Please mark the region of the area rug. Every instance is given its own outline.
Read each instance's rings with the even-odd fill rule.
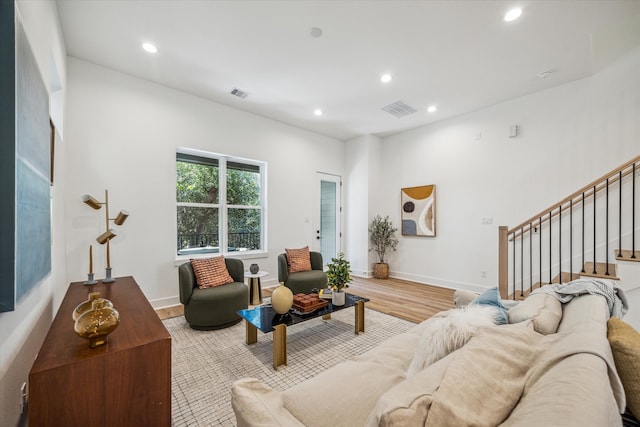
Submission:
[[[229,328],[215,331],[197,331],[190,328],[182,316],[163,320],[164,324],[172,336],[172,412],[173,426],[234,426],[236,422],[230,401],[232,384],[235,380],[247,377],[256,377],[277,390],[284,390],[314,376],[322,370],[366,352],[388,338],[401,333],[412,327],[413,323],[365,308],[365,334],[354,335],[354,309],[347,309],[334,313],[331,320],[315,319],[287,328],[288,364],[275,370],[272,366],[272,333],[264,334],[258,330],[258,342],[250,346],[245,343],[245,328],[244,321]]]

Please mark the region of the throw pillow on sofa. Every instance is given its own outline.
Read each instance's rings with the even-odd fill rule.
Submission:
[[[627,405],[629,409],[636,418],[640,418],[640,333],[624,321],[616,317],[611,317],[607,323],[607,335],[612,351],[617,371],[623,386],[627,400]]]
[[[308,246],[298,249],[285,249],[287,256],[287,260],[290,274],[291,273],[295,272],[308,271],[312,270],[311,266],[310,255]]]
[[[436,315],[424,321],[425,327],[421,335],[413,358],[405,376],[410,377],[463,346],[477,333],[480,328],[494,325],[502,315],[495,306],[487,305],[472,304],[460,309],[453,309]]]
[[[471,291],[458,289],[454,293],[454,304],[456,308],[460,308],[468,305],[472,301],[479,296],[479,294]]]
[[[498,317],[494,320],[496,324],[505,324],[509,323],[509,321],[506,307],[503,304],[500,298],[497,287],[494,287],[487,290],[475,298],[469,305],[479,305],[490,306],[496,308],[498,313]]]
[[[518,305],[508,310],[509,323],[518,323],[531,319],[533,328],[538,333],[545,335],[556,333],[562,317],[562,304],[554,297],[548,294],[542,293],[539,293],[530,295]]]
[[[227,269],[223,255],[218,257],[199,259],[190,259],[191,263],[196,279],[196,283],[200,289],[205,289],[211,287],[215,287],[234,282]]]

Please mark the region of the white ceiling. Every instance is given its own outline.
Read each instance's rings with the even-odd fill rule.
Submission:
[[[591,75],[640,43],[640,0],[511,0],[339,1],[266,0],[222,1],[56,0],[68,55],[76,57],[253,113],[344,140],[363,134],[389,135]],[[381,110],[383,106],[401,100],[419,111],[399,119]],[[523,8],[521,19],[506,23],[501,18],[512,6]],[[160,50],[154,55],[141,50],[141,42],[153,41]],[[250,93],[245,100],[228,94],[234,87]],[[379,80],[382,73],[390,73],[394,79],[385,85]],[[323,36],[314,39],[310,33],[313,27],[322,28]],[[543,80],[538,75],[551,68],[558,71]],[[427,114],[426,107],[436,103],[439,111]],[[325,114],[317,118],[312,111],[320,107]]]

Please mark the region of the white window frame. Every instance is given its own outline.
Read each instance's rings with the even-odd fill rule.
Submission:
[[[182,206],[193,207],[218,208],[219,222],[219,252],[210,252],[187,255],[177,255],[178,247],[174,248],[177,261],[192,258],[204,258],[221,255],[242,258],[254,258],[267,255],[267,235],[266,231],[267,217],[267,162],[223,154],[182,147],[178,147],[175,154],[185,154],[218,160],[219,186],[218,203],[198,203],[176,202],[176,208],[174,214],[175,224],[174,228],[176,235],[173,242],[177,242],[177,232],[178,228],[177,217],[177,209]],[[246,205],[229,205],[226,200],[227,194],[227,162],[234,162],[257,166],[260,171],[260,206]],[[260,249],[243,251],[228,251],[228,216],[227,212],[228,208],[237,209],[249,208],[254,209],[260,209]],[[174,194],[177,180],[177,157],[175,165]]]

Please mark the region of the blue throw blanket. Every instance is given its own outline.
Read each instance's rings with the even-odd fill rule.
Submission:
[[[587,294],[601,295],[605,298],[610,312],[610,316],[622,319],[628,310],[628,302],[623,290],[619,287],[615,281],[592,278],[584,278],[582,279],[574,280],[565,284],[556,284],[546,285],[533,291],[532,294],[541,293],[545,293],[554,296],[562,303],[567,303],[576,296]]]

